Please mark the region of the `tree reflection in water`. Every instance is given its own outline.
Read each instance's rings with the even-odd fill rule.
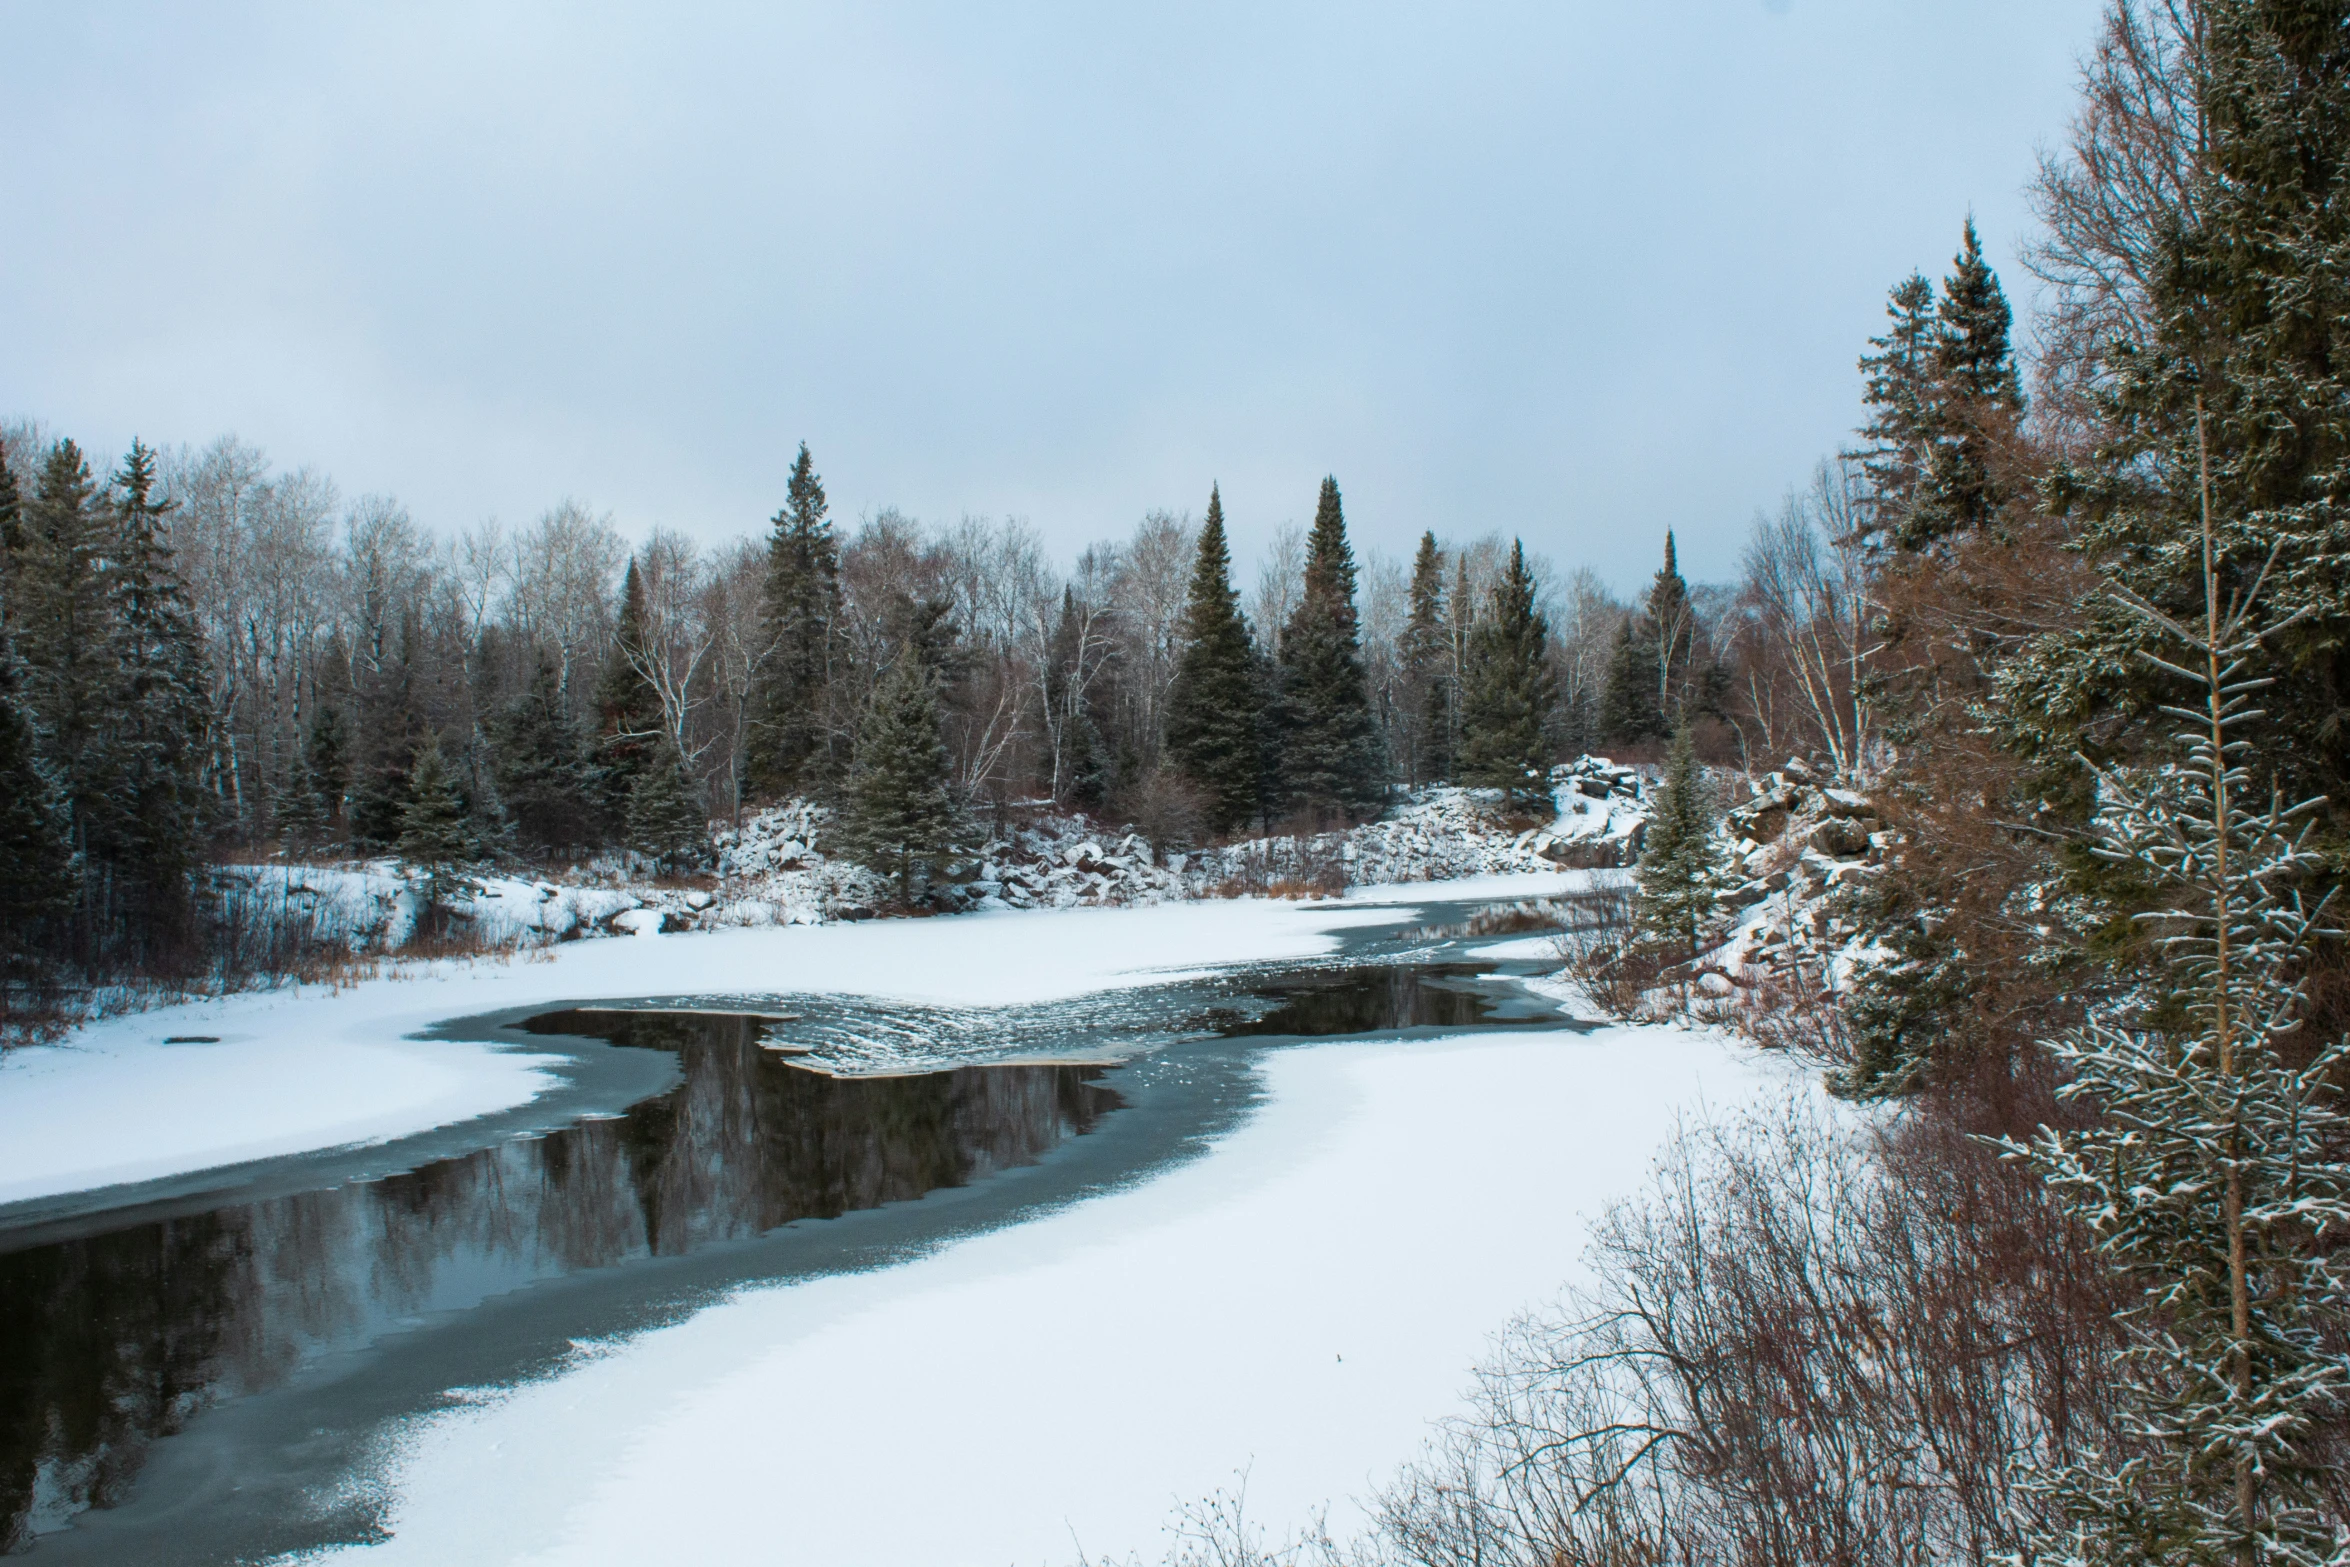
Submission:
[[[1030,1163],[1119,1104],[1094,1066],[980,1065],[889,1077],[830,1078],[759,1046],[760,1018],[690,1013],[579,1011],[532,1019],[533,1032],[589,1035],[680,1054],[683,1083],[617,1118],[593,1120],[371,1182],[240,1205],[0,1254],[0,1550],[22,1549],[84,1509],[121,1502],[148,1446],[212,1403],[274,1386],[320,1354],[359,1346],[430,1313],[459,1309],[536,1280],[756,1235],[798,1219],[835,1217]]]

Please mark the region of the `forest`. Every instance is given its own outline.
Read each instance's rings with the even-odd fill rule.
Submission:
[[[1243,595],[1214,485],[1200,517],[1158,511],[1059,570],[1026,523],[975,518],[931,527],[891,510],[837,525],[806,445],[765,528],[713,549],[661,526],[632,541],[615,518],[568,499],[515,531],[494,522],[439,535],[380,495],[349,500],[314,470],[281,471],[233,436],[200,448],[135,446],[110,468],[34,422],[16,422],[0,441],[0,764],[10,779],[8,956],[19,987],[129,975],[202,976],[223,958],[201,871],[208,862],[399,853],[414,864],[568,864],[619,850],[674,868],[705,857],[710,822],[800,795],[836,805],[870,861],[928,873],[949,866],[957,823],[1060,808],[1133,825],[1163,849],[1375,816],[1396,790],[1445,779],[1540,792],[1548,764],[1600,746],[1649,757],[1681,714],[1725,762],[1824,752],[1848,769],[1868,747],[1857,660],[1865,635],[1851,522],[1862,472],[1841,460],[1756,526],[1741,584],[1688,584],[1660,532],[1661,568],[1641,604],[1625,606],[1588,569],[1560,570],[1516,539],[1424,537],[1410,562],[1353,552],[1335,479],[1323,482],[1310,526],[1276,529]]]

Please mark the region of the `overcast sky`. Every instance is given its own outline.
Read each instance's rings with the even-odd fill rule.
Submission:
[[[117,6],[8,0],[0,95],[8,184],[0,262],[0,413],[36,416],[100,452],[235,434],[358,492],[396,493],[428,525],[526,521],[567,494],[611,510],[631,533],[660,522],[715,540],[761,527],[805,438],[843,522],[888,504],[939,523],[967,513],[1027,518],[1063,556],[1157,508],[1198,511],[1219,478],[1245,563],[1274,524],[1309,519],[1319,476],[1338,475],[1359,548],[1498,529],[1628,589],[1646,578],[1669,526],[1693,577],[1727,576],[1752,517],[1841,441],[1860,413],[1854,361],[1899,276],[1944,271],[1970,208],[2019,307],[2034,150],[2062,135],[2095,0],[1560,0],[1528,6],[1221,6]]]

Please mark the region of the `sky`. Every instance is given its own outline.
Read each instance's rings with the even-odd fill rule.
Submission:
[[[1631,591],[1653,571],[1668,528],[1693,579],[1730,578],[1752,522],[1861,419],[1856,361],[1900,277],[1945,272],[1969,212],[2023,314],[2035,155],[2062,139],[2097,0],[1584,0],[1468,5],[139,5],[0,0],[0,134],[9,146],[0,263],[0,417],[35,417],[99,453],[240,435],[284,467],[314,466],[350,495],[392,493],[431,527],[524,523],[565,497],[715,542],[764,528],[804,439],[844,524],[889,505],[928,522],[1021,517],[1063,558],[1159,509],[1197,513],[1219,482],[1244,568],[1278,524],[1310,521],[1320,477],[1337,476],[1358,550],[1498,531]]]

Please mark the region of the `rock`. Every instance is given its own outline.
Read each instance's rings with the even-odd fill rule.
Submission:
[[[1822,853],[1838,859],[1851,859],[1866,855],[1871,847],[1868,833],[1852,818],[1830,816],[1817,823],[1806,836],[1806,843]]]
[[[1868,798],[1853,791],[1832,788],[1819,791],[1823,808],[1829,815],[1842,818],[1875,817],[1878,813],[1874,804]]]
[[[700,911],[710,908],[716,901],[715,896],[709,892],[696,889],[685,894],[684,902],[689,909]]]

